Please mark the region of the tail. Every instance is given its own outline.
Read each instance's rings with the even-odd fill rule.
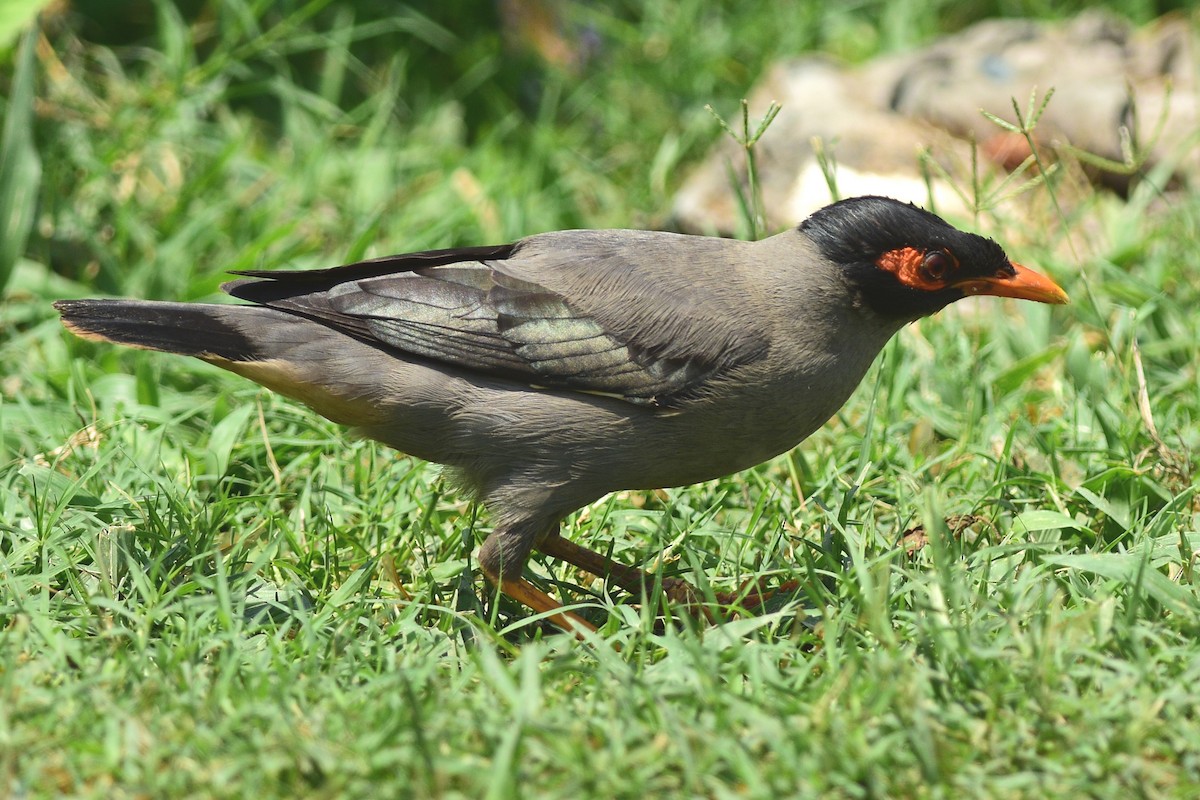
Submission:
[[[83,338],[196,357],[305,403],[332,421],[353,426],[381,425],[390,420],[383,406],[391,397],[392,387],[405,383],[404,369],[413,367],[392,354],[309,319],[280,310],[252,305],[216,305],[128,300],[91,300],[63,300],[54,303],[66,328]]]
[[[268,309],[250,306],[193,304],[128,300],[89,299],[85,300],[64,300],[53,303],[67,329],[84,339],[113,342],[133,347],[205,358],[213,358],[236,362],[259,360],[270,355],[262,351],[262,343],[248,334],[256,328],[255,322],[274,322],[287,315]]]

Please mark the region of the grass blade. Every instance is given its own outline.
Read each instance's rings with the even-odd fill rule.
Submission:
[[[34,220],[42,167],[32,136],[34,92],[34,58],[38,29],[32,26],[23,37],[17,56],[12,91],[6,111],[3,131],[0,135],[0,291],[5,287],[18,258],[22,256]]]

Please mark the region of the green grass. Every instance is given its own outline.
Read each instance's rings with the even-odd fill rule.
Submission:
[[[777,54],[817,46],[855,60],[908,46],[1002,7],[940,3],[789,4],[622,3],[607,11],[573,8],[569,18],[604,41],[597,64],[576,77],[504,51],[485,2],[389,15],[382,5],[201,3],[195,20],[164,3],[131,3],[131,30],[107,31],[85,1],[47,27],[53,54],[39,53],[31,135],[42,165],[30,238],[6,288],[0,344],[0,795],[126,797],[1196,797],[1200,788],[1200,614],[1195,456],[1200,443],[1200,287],[1195,279],[1200,199],[1188,193],[1085,197],[1080,221],[1047,213],[1037,231],[1000,221],[997,238],[1062,281],[1076,302],[1066,308],[990,302],[923,321],[890,345],[848,406],[795,453],[727,479],[665,493],[621,493],[570,518],[566,533],[625,560],[726,590],[749,578],[804,581],[796,601],[710,629],[673,623],[563,566],[534,558],[532,574],[603,627],[584,645],[494,597],[475,571],[472,552],[490,523],[442,486],[437,469],[363,441],[266,390],[192,360],[86,344],[62,332],[49,301],[99,293],[188,300],[212,297],[226,269],[325,266],[401,250],[497,242],[556,227],[659,226],[682,176],[720,133],[705,104],[731,119],[760,66]],[[929,542],[909,555],[900,540],[920,525]],[[1117,7],[1144,21],[1153,10],[1132,2]],[[8,111],[18,57],[3,76]],[[1051,209],[1042,186],[1027,201]]]

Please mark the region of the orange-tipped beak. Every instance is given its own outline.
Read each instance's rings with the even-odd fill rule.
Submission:
[[[1037,272],[1014,262],[1015,275],[1000,275],[984,278],[972,279],[953,284],[967,295],[987,295],[1020,299],[1052,304],[1064,304],[1069,302],[1069,298],[1065,291],[1049,278]]]

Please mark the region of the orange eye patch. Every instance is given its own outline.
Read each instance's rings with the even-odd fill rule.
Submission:
[[[947,278],[958,268],[958,262],[950,252],[939,250],[927,252],[911,247],[905,247],[885,252],[875,263],[882,270],[893,273],[902,284],[911,288],[927,291],[934,291],[945,287]]]

